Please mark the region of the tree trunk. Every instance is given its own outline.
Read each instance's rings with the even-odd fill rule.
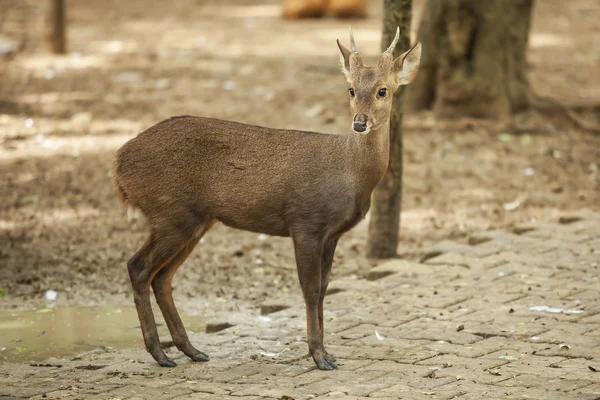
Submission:
[[[66,13],[65,0],[48,0],[49,2],[46,13],[45,24],[45,39],[46,45],[49,51],[55,54],[66,54]]]
[[[423,46],[421,70],[407,92],[407,106],[412,110],[431,108],[439,117],[468,116],[497,119],[502,119],[529,107],[529,87],[527,77],[526,54],[533,0],[427,0],[418,34]]]
[[[387,171],[382,180],[377,186],[373,193],[369,228],[368,253],[370,257],[384,258],[396,255],[400,226],[402,170],[402,155],[403,147],[402,136],[403,96],[405,86],[401,86],[394,95],[392,112],[390,118],[390,159]],[[383,25],[382,43],[381,47],[384,52],[392,41],[395,35],[397,27],[400,27],[400,40],[394,51],[394,57],[398,56],[410,47],[410,31],[412,11],[412,0],[384,0],[384,7],[385,11]]]

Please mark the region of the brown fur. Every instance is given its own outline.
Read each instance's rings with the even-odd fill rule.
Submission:
[[[137,208],[147,217],[151,236],[128,264],[136,304],[147,349],[162,366],[173,366],[160,347],[149,299],[150,284],[177,347],[194,360],[203,361],[209,358],[190,344],[171,297],[171,280],[174,273],[214,222],[219,221],[234,228],[280,236],[289,236],[293,239],[300,282],[306,303],[309,350],[320,369],[335,369],[334,359],[323,348],[323,302],[337,239],[363,219],[369,209],[371,193],[387,169],[389,153],[389,116],[392,99],[378,99],[374,96],[383,84],[390,86],[390,96],[398,86],[390,62],[386,69],[363,67],[361,61],[359,69],[350,68],[358,94],[350,105],[377,122],[366,136],[357,134],[338,135],[288,130],[279,130],[208,118],[186,116],[174,117],[154,125],[128,142],[117,152],[114,169],[115,187],[124,203]]]
[[[180,116],[168,119],[148,129],[124,145],[116,154],[115,179],[120,196],[150,219],[163,218],[169,213],[210,216],[234,228],[280,236],[289,236],[294,227],[308,226],[328,236],[351,222],[356,214],[366,214],[371,192],[387,168],[387,134],[377,134],[363,137],[356,135],[334,135],[310,132],[278,130],[201,117]]]

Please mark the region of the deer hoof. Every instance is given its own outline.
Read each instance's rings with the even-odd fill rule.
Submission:
[[[327,362],[331,363],[335,363],[337,360],[335,356],[331,354],[326,354],[324,357]]]
[[[328,361],[327,361],[324,356],[323,358],[315,360],[315,362],[317,366],[320,370],[332,370],[337,369],[337,367],[335,363]]]
[[[210,357],[206,354],[202,352],[198,351],[197,353],[190,356],[190,360],[191,359],[196,362],[205,362],[210,360]]]
[[[168,358],[163,358],[165,359],[157,360],[157,361],[159,365],[163,367],[167,367],[171,368],[176,366],[177,365],[175,362]]]

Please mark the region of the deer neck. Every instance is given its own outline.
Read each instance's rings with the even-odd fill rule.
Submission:
[[[348,139],[351,152],[351,158],[353,165],[350,167],[357,172],[357,177],[360,182],[360,186],[368,189],[370,193],[381,179],[387,169],[389,161],[390,139],[389,123],[385,123],[375,130],[371,130],[368,134],[363,135],[352,132],[348,135]]]

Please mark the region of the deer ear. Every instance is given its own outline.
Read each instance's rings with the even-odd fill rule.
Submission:
[[[400,85],[407,85],[414,79],[419,69],[422,48],[420,42],[394,60],[393,70],[397,77],[398,83]]]
[[[351,51],[346,48],[342,45],[340,44],[339,40],[337,40],[337,44],[339,48],[340,52],[340,64],[341,70],[345,77],[348,82],[350,83],[350,59]]]

